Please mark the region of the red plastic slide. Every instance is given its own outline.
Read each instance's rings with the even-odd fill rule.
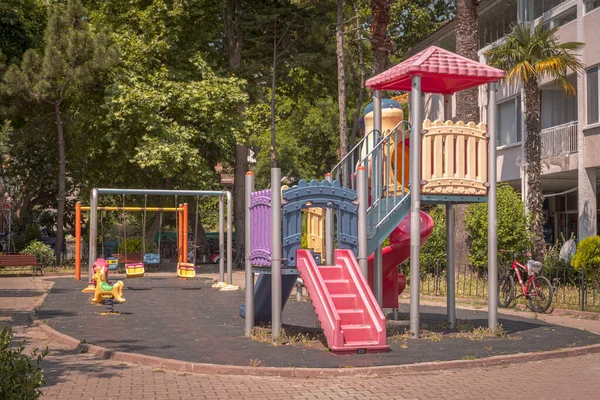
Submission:
[[[383,275],[383,308],[398,308],[398,297],[402,292],[406,285],[406,279],[403,275],[398,273],[397,266],[410,257],[410,213],[402,221],[394,230],[390,236],[390,246],[383,248],[382,253]],[[421,229],[420,233],[421,241],[421,247],[425,244],[433,230],[434,224],[433,219],[427,214],[421,211]],[[373,263],[374,255],[371,255],[368,260],[369,274],[369,285],[373,288],[374,277]]]

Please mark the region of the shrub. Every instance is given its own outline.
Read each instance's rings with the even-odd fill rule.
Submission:
[[[577,250],[572,260],[572,266],[580,272],[583,268],[586,275],[591,278],[598,278],[600,274],[600,236],[594,236],[592,237],[588,237],[582,240],[577,246]]]
[[[20,231],[15,235],[14,240],[14,245],[18,252],[19,251],[26,247],[33,241],[42,241],[42,234],[40,228],[37,224],[32,224],[30,223],[25,226],[22,231]]]
[[[498,249],[505,249],[513,253],[522,253],[532,246],[532,238],[528,230],[527,217],[524,205],[519,194],[513,188],[506,184],[499,184],[497,188],[497,237]],[[482,270],[487,270],[488,232],[488,203],[477,203],[469,206],[466,215],[466,226],[468,234],[469,248],[469,260],[472,265]]]
[[[40,367],[42,360],[49,353],[47,348],[40,352],[37,348],[33,349],[29,355],[24,354],[24,347],[23,343],[19,343],[18,347],[12,349],[10,345],[13,337],[11,327],[6,327],[0,333],[0,383],[0,399],[13,400],[22,400],[37,399],[41,397],[43,393],[37,388],[46,383],[43,370]]]
[[[119,252],[124,253],[124,252],[131,253],[142,253],[142,240],[140,237],[128,238],[123,244],[122,240],[119,246]],[[151,253],[154,251],[154,247],[152,243],[146,242],[146,249],[145,253]]]
[[[54,250],[50,246],[36,240],[30,242],[28,246],[20,253],[25,254],[31,254],[35,255],[38,262],[45,266],[50,266],[55,264],[56,260]]]
[[[561,259],[560,254],[561,249],[567,240],[562,234],[560,238],[556,244],[549,247],[547,251],[543,262],[546,276],[549,277],[555,277],[559,279],[561,283],[574,283],[577,279],[577,272],[571,265],[571,263]],[[573,235],[569,238],[573,240]]]
[[[434,222],[434,227],[431,235],[426,243],[422,248],[420,254],[420,262],[425,265],[431,265],[439,263],[445,266],[446,264],[446,220],[445,207],[441,205],[435,205],[428,212]]]

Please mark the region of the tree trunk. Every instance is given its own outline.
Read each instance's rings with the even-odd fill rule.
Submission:
[[[394,50],[395,44],[389,37],[387,31],[390,18],[390,7],[394,0],[371,0],[372,22],[372,29],[371,42],[373,55],[372,56],[372,77],[386,70],[389,62],[389,56]]]
[[[248,147],[237,143],[235,151],[234,184],[234,189],[233,193],[234,197],[234,221],[236,236],[235,248],[236,254],[233,263],[236,268],[240,266],[242,258],[244,252],[243,249],[245,234],[245,176],[248,169]]]
[[[525,157],[526,161],[525,172],[527,176],[527,207],[530,214],[530,230],[533,235],[533,257],[538,260],[542,261],[545,251],[545,244],[543,228],[544,221],[543,214],[543,197],[541,177],[541,154],[542,144],[541,140],[540,101],[540,93],[538,85],[537,77],[524,82],[525,112],[526,137],[525,144]]]
[[[353,121],[350,137],[350,142],[349,147],[352,148],[355,146],[359,123],[360,112],[365,93],[366,69],[364,58],[364,52],[360,28],[361,28],[360,20],[359,5],[357,0],[354,4],[356,37],[358,49],[360,72],[360,89],[355,111]]]
[[[65,145],[63,127],[59,102],[54,102],[54,109],[58,138],[59,164],[59,174],[58,197],[57,219],[56,222],[57,226],[55,252],[57,264],[61,262],[61,257],[64,240],[64,219],[66,195],[66,170],[65,149]]]
[[[456,49],[458,54],[470,59],[477,60],[477,15],[476,0],[456,0],[457,11],[456,24]],[[468,237],[464,218],[465,218],[468,205],[464,204],[454,205],[455,209],[455,260],[456,270],[460,272],[466,269],[468,265],[469,246],[467,241]],[[480,122],[480,116],[478,98],[478,87],[461,91],[456,93],[456,120]]]
[[[348,152],[347,116],[346,115],[346,98],[345,75],[344,42],[343,1],[344,0],[337,0],[337,13],[336,36],[336,47],[338,74],[338,96],[339,114],[340,156],[340,160],[344,158]]]
[[[457,0],[456,4],[457,8],[456,27],[456,49],[458,54],[467,58],[474,60],[478,60],[477,50],[478,36],[476,0]],[[461,91],[456,93],[456,119],[468,122],[472,121],[476,122],[480,121],[478,99],[478,87]]]
[[[234,226],[236,233],[236,239],[235,246],[236,256],[233,262],[234,267],[238,267],[243,253],[243,249],[245,226],[244,210],[245,196],[245,175],[248,169],[248,148],[244,142],[238,139],[235,148],[234,181],[233,199],[234,207]],[[226,44],[229,66],[231,71],[235,72],[239,70],[241,63],[243,35],[239,18],[241,14],[241,0],[226,0],[225,4],[224,17]],[[199,222],[200,230],[199,234],[204,241],[203,249],[206,250],[206,238],[201,222]],[[243,105],[237,108],[241,119],[245,110]]]

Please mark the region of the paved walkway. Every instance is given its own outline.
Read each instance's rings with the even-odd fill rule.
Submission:
[[[77,354],[60,344],[49,340],[36,326],[18,330],[17,339],[26,341],[28,347],[50,347],[51,353],[43,363],[48,383],[43,389],[45,399],[87,399],[100,400],[123,399],[237,399],[241,398],[282,399],[481,399],[518,399],[532,396],[547,399],[596,399],[600,390],[600,354],[495,367],[418,373],[404,373],[396,376],[376,377],[344,377],[325,379],[301,379],[246,376],[208,375],[184,373],[104,360],[85,354]],[[16,288],[27,293],[38,292],[45,284],[38,278],[0,278],[0,309],[3,315],[11,317],[10,325],[28,322],[24,317],[12,318],[12,314],[24,316],[35,302],[30,295],[24,299],[12,290]],[[557,317],[573,326],[577,320],[569,317]]]

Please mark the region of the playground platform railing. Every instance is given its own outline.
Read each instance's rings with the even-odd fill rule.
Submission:
[[[367,237],[379,240],[377,233],[396,210],[409,197],[408,184],[408,169],[409,165],[407,145],[410,132],[410,126],[406,121],[402,121],[391,130],[387,132],[382,136],[377,131],[373,131],[367,135],[331,170],[331,178],[340,182],[341,186],[356,190],[356,172],[359,167],[364,167],[368,172],[368,182],[369,206],[367,210],[368,226]],[[387,236],[388,233],[381,236]]]

